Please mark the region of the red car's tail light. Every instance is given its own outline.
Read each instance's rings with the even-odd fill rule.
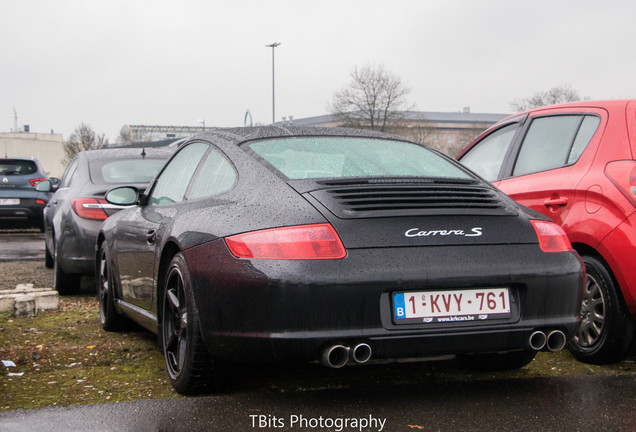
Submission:
[[[632,205],[636,206],[636,161],[630,160],[625,160],[623,161],[617,161],[608,163],[605,169],[605,174],[612,182],[630,202]]]
[[[107,219],[108,216],[105,211],[102,207],[102,204],[107,204],[107,201],[101,199],[89,198],[76,198],[78,199],[73,199],[71,204],[74,211],[78,216],[86,219],[103,220]]]
[[[537,234],[537,235],[541,249],[545,252],[560,252],[571,251],[572,247],[567,235],[561,226],[560,226],[555,223],[547,221],[531,220]]]
[[[46,178],[35,178],[33,179],[29,179],[30,184],[34,187],[40,182],[47,180]]]
[[[311,225],[292,226],[249,232],[232,236],[225,238],[226,243],[232,254],[239,258],[276,259],[292,260],[309,259],[340,259],[346,257],[346,251],[340,239],[331,224],[315,224]]]

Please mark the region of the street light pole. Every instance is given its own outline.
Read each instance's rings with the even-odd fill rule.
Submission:
[[[275,123],[275,61],[274,52],[275,48],[281,44],[282,43],[276,42],[269,45],[266,45],[266,47],[271,47],[272,49],[272,124]]]

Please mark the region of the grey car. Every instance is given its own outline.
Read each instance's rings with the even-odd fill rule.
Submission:
[[[141,190],[145,189],[157,172],[173,152],[172,150],[151,148],[112,148],[80,152],[68,165],[59,181],[55,184],[57,179],[45,181],[38,185],[37,190],[55,192],[44,210],[45,250],[45,262],[47,267],[54,268],[54,288],[61,294],[72,294],[79,291],[81,276],[94,274],[96,237],[102,222],[122,208],[108,203],[103,199],[107,191],[121,184],[136,184]]]
[[[35,189],[36,185],[46,179],[40,164],[36,159],[13,158],[0,159],[0,227],[36,227],[42,229],[43,210],[48,201],[48,194]]]

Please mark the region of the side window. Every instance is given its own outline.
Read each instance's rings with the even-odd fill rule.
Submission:
[[[231,163],[216,149],[212,149],[203,163],[192,183],[188,195],[188,199],[193,199],[220,194],[226,192],[234,185],[237,175]]]
[[[593,137],[600,123],[600,117],[588,115],[586,115],[580,127],[574,142],[567,161],[568,165],[576,162],[583,152]]]
[[[70,185],[79,164],[78,158],[74,158],[69,164],[64,172],[59,185],[59,188],[68,188]]]
[[[518,127],[517,122],[504,127],[494,132],[483,139],[461,158],[460,162],[467,167],[489,181],[497,180],[500,169],[506,154],[511,144],[515,133]]]
[[[563,115],[559,116],[541,117],[533,120],[522,143],[512,175],[519,176],[557,168],[573,163],[577,160],[593,136],[600,122],[599,118],[595,116],[571,115]]]
[[[183,199],[188,185],[195,171],[207,149],[209,145],[202,143],[194,143],[185,147],[175,155],[164,169],[158,178],[150,194],[148,204],[153,204],[158,205],[179,202]]]

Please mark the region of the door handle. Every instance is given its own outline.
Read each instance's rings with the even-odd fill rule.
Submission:
[[[568,199],[564,197],[559,197],[561,198],[550,198],[545,200],[544,203],[545,206],[563,206],[567,205],[568,201]]]
[[[146,235],[147,242],[151,245],[152,245],[155,243],[157,234],[156,231],[156,229],[152,229],[148,231]]]

